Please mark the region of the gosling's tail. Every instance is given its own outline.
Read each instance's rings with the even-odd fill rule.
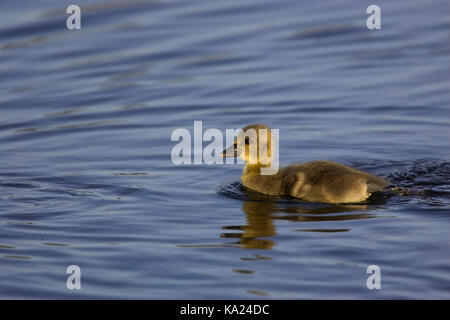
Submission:
[[[387,191],[391,191],[398,195],[405,196],[411,196],[415,195],[424,196],[426,195],[426,191],[424,190],[415,190],[407,188],[394,186],[389,186],[387,189]]]

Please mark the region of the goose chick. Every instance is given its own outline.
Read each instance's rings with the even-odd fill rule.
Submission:
[[[280,169],[273,175],[261,175],[261,168],[270,167],[273,159],[270,128],[260,123],[243,127],[243,134],[237,135],[233,145],[223,151],[222,157],[238,157],[246,161],[241,179],[244,186],[252,190],[271,196],[290,196],[312,202],[337,203],[356,203],[365,201],[374,192],[385,190],[391,184],[387,180],[359,170],[331,161],[315,161],[291,165]],[[249,133],[256,132],[256,137],[251,137]],[[259,150],[265,149],[263,153]]]

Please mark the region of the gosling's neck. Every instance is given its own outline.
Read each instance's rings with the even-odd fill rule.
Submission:
[[[282,176],[279,170],[278,174],[271,175],[261,175],[261,168],[270,167],[270,162],[268,165],[254,164],[248,164],[248,163],[244,166],[243,173],[241,179],[244,186],[248,188],[264,194],[273,195],[282,195]]]
[[[252,164],[246,163],[243,170],[243,175],[248,175],[246,174],[255,175],[261,175],[261,168],[266,167],[259,163],[257,164]]]

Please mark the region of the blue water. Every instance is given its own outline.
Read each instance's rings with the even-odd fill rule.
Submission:
[[[443,0],[379,1],[382,29],[370,31],[366,27],[366,1],[227,0],[119,1],[1,1],[0,11],[0,298],[39,298],[260,299],[336,299],[351,298],[450,299],[450,133],[449,128],[450,84],[449,3]],[[170,141],[172,130],[183,127],[193,132],[193,120],[202,120],[203,127],[223,130],[260,122],[280,130],[280,160],[282,164],[322,159],[334,160],[389,179],[394,185],[414,191],[405,195],[390,194],[363,205],[329,205],[281,199],[268,199],[248,192],[238,183],[243,165],[173,165],[170,156],[174,143]],[[65,10],[70,3],[81,6],[81,30],[67,31]],[[374,264],[381,268],[381,290],[368,290],[366,267]],[[81,270],[81,290],[68,290],[66,267],[77,264]]]

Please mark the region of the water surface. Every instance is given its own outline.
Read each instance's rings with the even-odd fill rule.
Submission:
[[[76,1],[82,11],[82,30],[67,31],[65,8],[74,1],[25,1],[0,3],[0,241],[0,298],[55,298],[244,299],[265,298],[274,299],[355,298],[448,299],[450,286],[449,263],[450,156],[449,147],[449,9],[447,1],[377,1],[382,11],[382,30],[370,31],[366,29],[366,8],[370,3],[362,1],[210,1]],[[362,205],[329,205],[282,199],[269,199],[245,191],[239,183],[242,165],[174,165],[171,160],[171,132],[178,127],[193,131],[193,120],[202,120],[204,128],[238,128],[258,121],[280,129],[280,160],[282,164],[322,159],[334,160],[386,178],[398,186],[418,191],[408,195],[389,194]],[[76,264],[82,269],[82,290],[66,289],[66,267]],[[373,264],[380,265],[382,290],[366,289],[366,267]]]

